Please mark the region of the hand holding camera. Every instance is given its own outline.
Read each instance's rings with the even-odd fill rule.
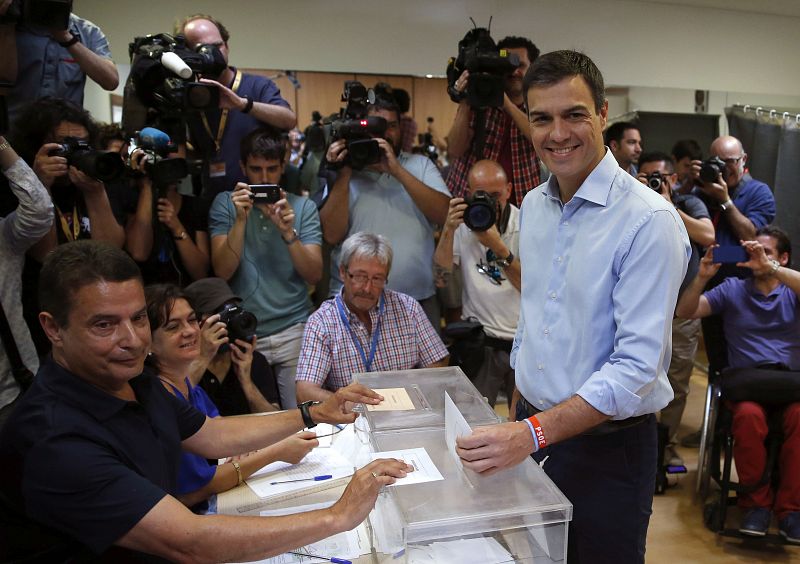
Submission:
[[[226,323],[222,322],[220,314],[214,314],[205,319],[201,326],[200,347],[201,353],[201,357],[208,362],[215,356],[220,347],[229,341]]]
[[[61,146],[56,143],[45,143],[39,150],[35,156],[32,168],[44,186],[49,190],[56,178],[67,175],[69,170],[66,158],[53,154]]]
[[[253,205],[252,193],[251,192],[248,185],[241,182],[236,184],[235,190],[231,194],[231,200],[235,208],[237,220],[246,220],[248,214]]]
[[[374,169],[384,173],[388,173],[396,177],[401,167],[396,157],[394,150],[391,145],[386,139],[380,138],[376,138],[375,140],[383,154],[382,160],[374,165]]]
[[[204,78],[200,78],[198,82],[217,87],[219,94],[219,108],[224,109],[234,109],[238,110],[242,108],[246,100],[242,103],[244,99],[239,96],[229,88],[215,80]]]
[[[240,339],[236,339],[233,346],[230,347],[231,360],[235,373],[241,384],[246,385],[251,383],[251,369],[253,357],[253,353],[257,338],[253,336],[250,342]]]
[[[467,205],[463,198],[457,197],[450,200],[448,213],[445,225],[447,229],[454,232],[463,222],[463,218]]]
[[[704,161],[700,161],[696,160],[692,161],[692,176],[698,183],[702,191],[710,197],[721,203],[727,202],[730,198],[727,184],[724,179],[723,172],[725,169],[725,162],[717,157],[712,157]]]
[[[105,186],[103,182],[94,178],[73,165],[70,164],[68,174],[71,183],[84,193],[100,192],[105,190]]]

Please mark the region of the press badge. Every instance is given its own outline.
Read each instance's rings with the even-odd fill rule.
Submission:
[[[219,161],[217,162],[211,162],[209,166],[209,176],[212,178],[225,177],[226,173],[226,167],[224,161]]]

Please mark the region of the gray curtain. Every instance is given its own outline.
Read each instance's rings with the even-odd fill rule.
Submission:
[[[762,112],[758,115],[752,110],[745,112],[740,108],[726,108],[730,134],[741,140],[748,157],[748,166],[751,176],[768,184],[775,195],[777,214],[774,223],[786,231],[793,243],[795,255],[800,256],[800,197],[800,125],[796,120],[794,115],[785,119],[779,113],[770,117],[768,112]],[[792,263],[799,264],[797,259]]]

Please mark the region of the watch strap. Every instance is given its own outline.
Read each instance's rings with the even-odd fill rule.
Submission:
[[[722,211],[726,211],[732,207],[733,205],[733,201],[729,198],[728,200],[721,204],[720,203],[720,208]]]
[[[299,239],[299,235],[296,229],[292,228],[292,236],[288,239],[282,239],[286,245],[289,245],[293,243]]]
[[[511,264],[514,260],[515,256],[512,252],[509,252],[508,256],[502,259],[498,259],[496,262],[498,266],[502,268],[506,268],[511,265]]]
[[[245,107],[240,111],[245,114],[249,113],[252,109],[253,108],[254,100],[249,96],[245,95],[244,97],[247,101]]]
[[[320,402],[310,401],[299,403],[298,407],[301,413],[301,414],[305,428],[310,429],[316,427],[317,423],[312,419],[310,412],[310,408],[312,405],[316,405]]]
[[[64,48],[68,48],[77,43],[81,41],[80,36],[73,33],[72,32],[72,37],[70,40],[63,42],[59,42],[59,45]]]

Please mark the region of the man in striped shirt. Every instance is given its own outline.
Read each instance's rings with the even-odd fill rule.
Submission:
[[[309,319],[305,329],[296,376],[297,401],[322,400],[338,389],[349,384],[353,373],[375,371],[402,370],[427,367],[446,366],[448,359],[447,350],[417,301],[408,295],[385,288],[392,260],[392,250],[386,238],[380,235],[360,232],[349,237],[343,244],[340,256],[340,275],[344,285],[341,292],[334,298],[325,302]]]

